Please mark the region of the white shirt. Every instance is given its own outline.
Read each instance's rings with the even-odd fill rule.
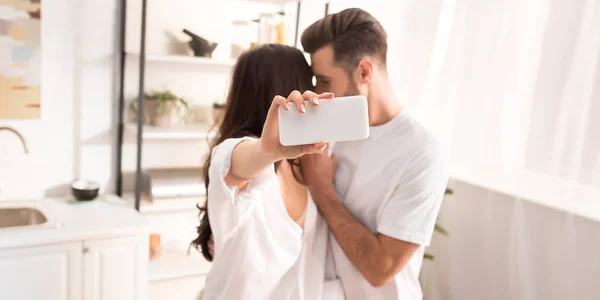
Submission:
[[[424,253],[424,247],[429,245],[448,179],[447,173],[438,144],[429,132],[405,113],[401,113],[383,126],[371,127],[370,137],[363,141],[336,143],[333,150],[340,163],[335,178],[335,188],[341,200],[350,213],[370,230],[397,239],[421,245],[405,267],[391,282],[380,288],[373,288],[348,259],[334,237],[330,237],[330,245],[334,260],[337,274],[341,279],[347,300],[379,299],[388,300],[396,299],[407,300],[423,299],[418,278]]]
[[[203,300],[223,299],[230,300],[249,299],[253,300],[270,299],[278,300],[295,299],[321,299],[324,287],[325,275],[325,266],[328,238],[326,223],[320,216],[314,203],[309,196],[303,230],[289,217],[283,202],[278,179],[273,167],[269,167],[250,181],[246,189],[242,191],[235,187],[226,185],[224,179],[229,171],[233,149],[241,142],[250,138],[228,139],[213,149],[209,170],[208,205],[208,212],[215,243],[214,258],[210,272],[207,277]]]

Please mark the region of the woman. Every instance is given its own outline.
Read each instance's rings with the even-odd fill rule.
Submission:
[[[282,146],[279,141],[278,124],[278,108],[305,110],[305,100],[317,107],[320,100],[333,98],[331,93],[319,95],[310,92],[312,73],[302,53],[298,49],[279,45],[266,45],[243,54],[236,64],[222,122],[204,167],[204,172],[208,194],[206,208],[198,230],[198,238],[192,242],[212,264],[211,270],[207,277],[203,299],[322,299],[324,291],[327,229],[302,182],[299,165],[295,159],[305,154],[321,152],[326,149],[326,143],[287,147]],[[214,236],[214,253],[209,245]],[[278,95],[290,95],[287,99]]]

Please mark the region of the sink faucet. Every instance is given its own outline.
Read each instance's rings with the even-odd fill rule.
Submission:
[[[25,153],[29,153],[28,152],[27,144],[23,135],[16,130],[12,128],[8,127],[0,127],[0,131],[6,130],[7,131],[13,132],[21,141]]]

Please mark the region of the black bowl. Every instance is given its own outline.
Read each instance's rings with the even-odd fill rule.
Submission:
[[[71,184],[71,188],[72,194],[75,199],[79,201],[90,201],[95,199],[98,195],[100,187],[98,183],[90,181],[84,180],[76,180]]]

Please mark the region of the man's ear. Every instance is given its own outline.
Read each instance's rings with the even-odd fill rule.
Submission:
[[[370,82],[373,76],[374,69],[374,65],[373,61],[367,58],[363,58],[359,63],[357,69],[358,73],[359,71],[358,78],[359,82],[365,84]]]

